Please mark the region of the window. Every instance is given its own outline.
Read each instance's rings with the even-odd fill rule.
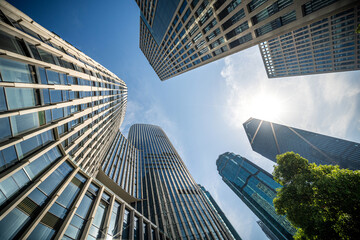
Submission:
[[[39,98],[38,91],[34,89],[28,88],[5,88],[5,91],[8,104],[8,108],[9,110],[25,108],[32,107],[38,105],[39,105]]]
[[[0,70],[2,81],[9,82],[33,83],[33,79],[30,72],[29,66],[26,64],[2,58],[0,58]]]
[[[40,126],[45,124],[45,116],[44,111],[40,111],[40,112],[25,114],[26,115],[21,115],[11,116],[10,118],[12,129],[13,136],[20,134],[29,130],[34,129]]]

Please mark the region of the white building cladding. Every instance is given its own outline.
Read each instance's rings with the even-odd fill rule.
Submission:
[[[259,45],[260,49],[267,73],[269,78],[312,74],[359,70],[360,68],[360,35],[356,34],[355,30],[360,23],[360,1],[345,9],[340,9],[336,11],[331,15],[319,20],[314,21],[300,28],[264,42]]]
[[[0,227],[0,239],[94,239],[98,238],[135,239],[165,239],[156,226],[131,207],[131,203],[137,200],[99,170],[124,118],[127,100],[127,88],[124,82],[111,72],[53,33],[45,29],[5,1],[0,1]]]
[[[145,124],[135,124],[130,127],[128,139],[140,152],[140,160],[141,196],[142,201],[137,204],[137,209],[141,212],[159,227],[164,232],[166,236],[172,239],[233,239],[231,234],[209,203],[201,193],[201,190],[192,177],[178,154],[163,130],[157,126]]]
[[[353,0],[169,0],[165,1],[161,0],[136,0],[141,12],[140,23],[140,48],[161,80],[167,79],[221,58],[297,29],[310,23],[333,15],[335,11],[340,11],[352,6],[359,1]]]

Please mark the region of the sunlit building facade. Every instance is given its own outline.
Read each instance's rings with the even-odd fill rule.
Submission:
[[[208,202],[212,208],[216,211],[218,216],[220,219],[220,221],[222,221],[226,227],[231,233],[233,238],[237,240],[241,240],[241,238],[226,216],[210,193],[210,192],[206,190],[204,186],[199,185],[199,186],[204,197]]]
[[[355,33],[355,30],[360,23],[360,1],[345,10],[341,8],[330,16],[320,19],[295,30],[264,42],[259,45],[260,49],[267,73],[269,78],[324,73],[358,70],[360,69],[360,39],[359,35]]]
[[[161,80],[164,80],[250,47],[264,42],[304,26],[332,15],[334,11],[338,11],[354,5],[357,1],[353,0],[255,0],[248,1],[234,0],[170,0],[166,1],[160,0],[135,0],[140,9],[140,48]]]
[[[117,239],[160,239],[163,235],[157,227],[131,206],[137,200],[129,189],[121,187],[100,171],[103,162],[117,134],[124,117],[127,100],[127,87],[121,79],[55,34],[42,27],[26,15],[4,1],[0,1],[0,227],[0,239]]]
[[[142,201],[137,203],[136,208],[159,227],[169,239],[233,239],[232,235],[220,219],[217,214],[204,197],[201,190],[192,177],[180,157],[163,130],[157,126],[145,124],[135,124],[130,127],[128,139],[140,152],[141,184],[142,188],[141,197]]]
[[[272,161],[276,162],[276,155],[291,151],[299,154],[313,163],[325,165],[338,165],[342,168],[347,168],[353,170],[360,170],[360,144],[358,143],[303,130],[258,119],[250,118],[243,125],[249,141],[253,150]]]
[[[139,150],[132,145],[125,137],[119,130],[102,165],[102,172],[105,174],[116,183],[123,189],[131,195],[137,198],[141,198],[140,191],[141,186],[140,186],[138,178],[139,176]]]
[[[219,156],[216,163],[219,174],[221,175],[223,180],[234,192],[253,212],[267,227],[278,239],[292,239],[296,231],[287,220],[285,216],[277,215],[273,204],[273,200],[276,196],[276,189],[282,187],[273,179],[272,175],[242,156],[227,152]]]

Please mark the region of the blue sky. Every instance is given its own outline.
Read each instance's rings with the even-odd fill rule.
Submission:
[[[196,181],[206,187],[217,201],[243,239],[267,239],[256,223],[257,218],[229,188],[221,179],[216,169],[215,161],[220,154],[230,150],[251,160],[271,173],[274,163],[253,152],[241,124],[250,117],[258,117],[299,128],[353,141],[360,143],[360,71],[276,79],[268,79],[257,46],[251,48],[163,82],[159,80],[139,48],[139,10],[134,0],[120,1],[47,1],[33,0],[31,1],[8,1],[47,29],[53,31],[124,80],[128,87],[128,105],[125,120],[121,128],[125,136],[133,123],[148,123],[161,126],[167,134]],[[278,114],[271,116],[269,112]]]

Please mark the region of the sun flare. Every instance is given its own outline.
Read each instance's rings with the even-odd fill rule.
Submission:
[[[252,116],[253,117],[258,118],[263,120],[274,121],[278,120],[284,112],[284,104],[280,99],[279,97],[272,94],[262,93],[255,96],[254,96],[251,102]]]

